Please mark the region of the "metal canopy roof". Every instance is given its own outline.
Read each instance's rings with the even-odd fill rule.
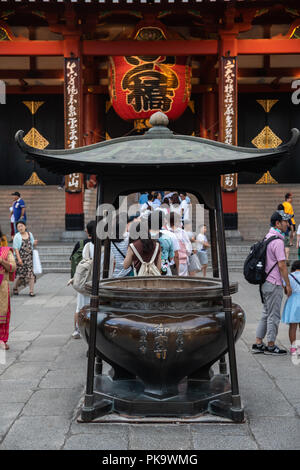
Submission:
[[[152,116],[150,121],[153,126],[147,133],[141,136],[130,136],[118,138],[83,147],[70,150],[41,150],[29,146],[23,141],[24,131],[17,131],[16,140],[21,149],[31,158],[50,171],[61,174],[66,174],[75,172],[105,174],[115,174],[119,172],[138,175],[157,168],[166,173],[191,171],[209,175],[209,174],[218,175],[235,172],[246,171],[255,172],[271,168],[281,158],[290,155],[298,140],[300,133],[298,129],[292,129],[292,137],[289,142],[274,149],[259,149],[239,147],[201,138],[182,135],[174,135],[166,126],[168,121],[166,116],[159,112]]]

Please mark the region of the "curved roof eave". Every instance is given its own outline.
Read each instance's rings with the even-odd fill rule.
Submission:
[[[38,162],[42,166],[59,173],[64,168],[66,172],[88,172],[91,168],[97,173],[109,168],[122,168],[169,167],[180,167],[185,166],[200,167],[204,170],[213,170],[214,174],[227,172],[252,171],[257,172],[260,168],[260,162],[264,168],[267,159],[272,164],[285,155],[289,155],[298,142],[300,131],[292,128],[292,136],[289,142],[276,148],[266,149],[247,148],[235,146],[197,137],[178,135],[174,135],[169,129],[157,126],[141,136],[131,136],[118,138],[83,147],[69,150],[41,150],[27,145],[23,140],[24,132],[18,131],[15,138],[22,151]]]

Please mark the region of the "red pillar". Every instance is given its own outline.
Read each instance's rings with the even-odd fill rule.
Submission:
[[[224,31],[220,32],[219,51],[219,140],[226,143],[237,145],[237,44],[236,33]],[[237,191],[237,174],[223,175],[221,179],[224,219],[225,229],[238,230]],[[230,82],[228,82],[228,76],[230,73]]]
[[[82,146],[82,90],[81,69],[82,71],[80,36],[68,35],[64,39],[64,84],[65,82],[64,91],[65,127],[65,147],[70,149]],[[82,231],[84,228],[84,212],[83,208],[84,194],[84,186],[83,175],[79,173],[74,173],[65,177],[66,201],[65,227],[67,231]]]

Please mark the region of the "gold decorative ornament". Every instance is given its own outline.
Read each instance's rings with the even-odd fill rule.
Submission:
[[[279,100],[271,100],[268,99],[264,100],[256,100],[263,108],[264,109],[266,113],[270,113],[269,112],[272,108]]]
[[[46,148],[49,144],[49,142],[33,127],[26,135],[23,140],[29,145],[36,148],[44,150],[42,149]]]
[[[23,101],[23,104],[28,108],[32,115],[34,115],[37,111],[45,102],[41,101]]]
[[[36,172],[33,172],[29,179],[23,184],[25,185],[46,185],[38,176]]]
[[[265,126],[263,130],[251,141],[254,146],[260,149],[269,148],[275,148],[279,146],[282,142],[282,140],[271,130],[269,126]]]
[[[255,183],[258,184],[278,184],[278,183],[271,175],[269,171],[268,171]]]

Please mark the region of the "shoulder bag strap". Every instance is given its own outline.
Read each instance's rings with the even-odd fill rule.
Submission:
[[[150,261],[150,263],[153,263],[157,255],[159,247],[159,243],[156,243],[156,246],[152,257]]]
[[[140,255],[132,243],[129,245],[139,261],[142,263],[144,262]]]
[[[115,242],[112,242],[112,243],[117,250],[122,256],[125,260],[125,258],[127,256],[124,255],[120,249],[116,246]]]
[[[290,275],[300,286],[300,283],[293,274],[290,274]]]

